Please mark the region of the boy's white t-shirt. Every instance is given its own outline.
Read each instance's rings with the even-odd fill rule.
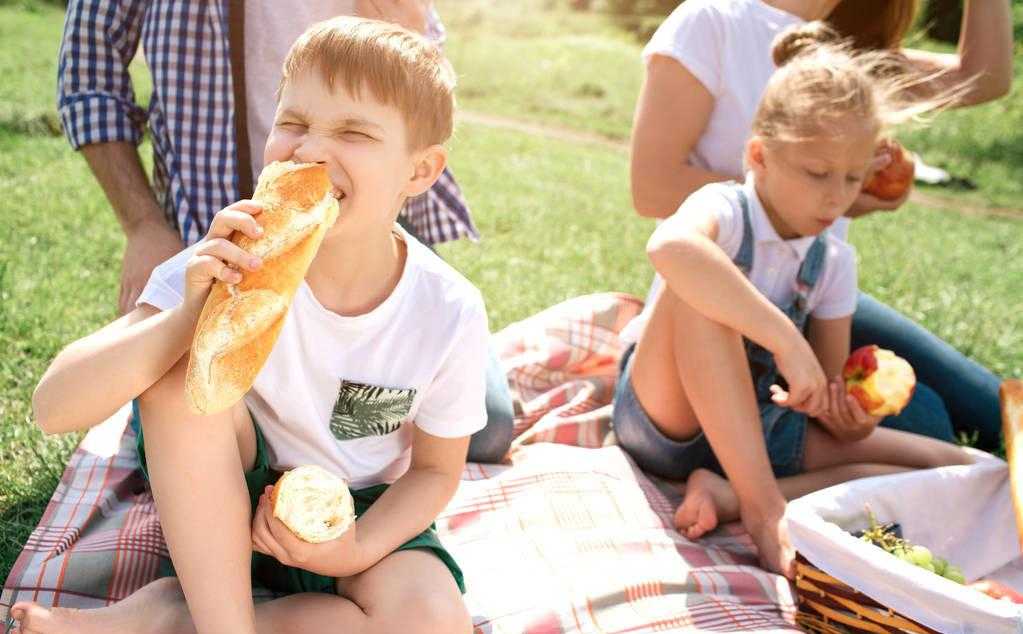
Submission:
[[[755,190],[751,173],[742,187],[747,197],[754,244],[752,267],[748,274],[749,281],[775,305],[787,306],[794,300],[799,269],[816,237],[810,236],[793,239],[782,239],[772,225]],[[823,271],[807,298],[807,310],[812,317],[819,319],[835,319],[849,316],[854,312],[858,294],[855,250],[850,244],[831,235],[829,229],[825,236],[827,250]],[[718,234],[715,241],[729,259],[734,260],[742,244],[744,229],[742,206],[734,185],[714,183],[702,187],[688,197],[675,214],[683,214],[710,210],[718,222]],[[649,301],[642,312],[623,329],[620,337],[627,342],[637,342],[653,310],[654,302]]]
[[[272,467],[280,471],[306,464],[318,464],[347,479],[354,489],[397,480],[410,465],[413,424],[434,437],[466,437],[485,426],[485,378],[489,334],[484,302],[478,290],[444,261],[396,225],[408,248],[403,274],[389,297],[369,313],[347,318],[322,307],[305,281],[299,286],[275,346],[244,399],[267,442]],[[156,268],[137,302],[165,310],[183,301],[185,266],[198,244],[179,253]]]
[[[745,144],[751,133],[753,119],[763,92],[775,68],[772,56],[772,45],[776,36],[787,28],[805,22],[802,18],[771,6],[760,0],[685,0],[659,27],[642,52],[645,61],[655,54],[676,59],[704,85],[714,98],[714,106],[705,129],[687,159],[692,165],[738,178],[743,174],[743,156]],[[847,240],[849,219],[841,217],[831,229],[833,235]]]

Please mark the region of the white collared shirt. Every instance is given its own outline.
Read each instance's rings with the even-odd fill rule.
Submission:
[[[774,304],[785,306],[794,299],[799,268],[816,237],[812,236],[786,240],[781,238],[771,223],[757,194],[751,173],[742,187],[747,195],[754,243],[752,266],[748,276],[752,284]],[[851,315],[855,309],[857,298],[857,278],[855,249],[848,243],[829,234],[825,238],[827,245],[824,269],[808,297],[808,312],[816,319],[835,319]],[[716,243],[730,260],[734,260],[742,243],[744,227],[741,203],[733,185],[715,183],[704,186],[689,196],[675,213],[682,214],[709,210],[715,215],[718,225]],[[629,323],[622,331],[621,338],[628,343],[637,342],[653,308],[653,300],[664,286],[663,280],[658,274],[643,312]]]

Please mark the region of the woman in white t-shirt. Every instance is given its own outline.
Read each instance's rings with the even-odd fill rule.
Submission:
[[[852,37],[858,46],[899,50],[914,68],[926,73],[944,71],[927,86],[936,93],[975,78],[956,106],[977,104],[1003,96],[1010,88],[1012,51],[1011,16],[1008,0],[966,0],[959,53],[948,55],[899,48],[901,40],[913,21],[916,0],[728,0],[686,0],[665,20],[645,49],[646,77],[638,102],[632,139],[632,191],[635,209],[642,216],[663,218],[675,212],[688,195],[706,183],[741,178],[743,149],[759,98],[774,69],[770,54],[772,39],[788,26],[824,17],[842,34]],[[979,430],[978,446],[989,449],[999,447],[998,378],[898,312],[861,292],[853,320],[853,346],[871,342],[893,350],[911,362],[923,384],[902,419],[889,419],[883,424],[945,439],[953,437],[948,415],[956,427]],[[906,199],[887,202],[862,193],[844,217],[831,231],[846,239],[850,218],[877,210],[897,209]],[[645,316],[629,329],[634,340]],[[883,167],[888,157],[880,156],[874,168]]]

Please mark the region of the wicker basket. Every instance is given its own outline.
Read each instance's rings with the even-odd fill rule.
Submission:
[[[816,567],[802,555],[798,555],[796,565],[797,624],[806,631],[819,634],[871,633],[876,634],[930,634],[936,631],[906,617],[868,597]],[[1023,428],[1023,381],[1009,380],[1003,384],[1001,392],[1003,425],[1006,438],[1010,437],[1014,430]],[[1023,516],[1019,512],[1021,491],[1013,490],[1013,501],[1017,508],[1017,523]],[[1009,466],[1011,471],[1015,471],[1017,465],[1010,455]],[[1023,447],[1014,449],[1023,452]]]
[[[821,634],[867,633],[880,634],[901,633],[928,634],[937,632],[905,617],[873,600],[817,568],[800,555],[796,563],[797,624],[806,631]]]

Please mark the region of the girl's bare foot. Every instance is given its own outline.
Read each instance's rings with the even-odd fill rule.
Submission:
[[[105,608],[86,610],[46,607],[30,602],[18,602],[11,608],[11,615],[20,625],[13,631],[19,634],[108,634],[117,632],[150,633],[191,630],[191,622],[179,583],[175,578],[163,578],[145,586],[124,600]]]
[[[739,506],[737,497],[728,481],[711,471],[704,469],[697,469],[689,477],[686,483],[683,501],[675,513],[674,522],[677,529],[690,540],[694,540],[713,530],[719,524],[739,519]]]

